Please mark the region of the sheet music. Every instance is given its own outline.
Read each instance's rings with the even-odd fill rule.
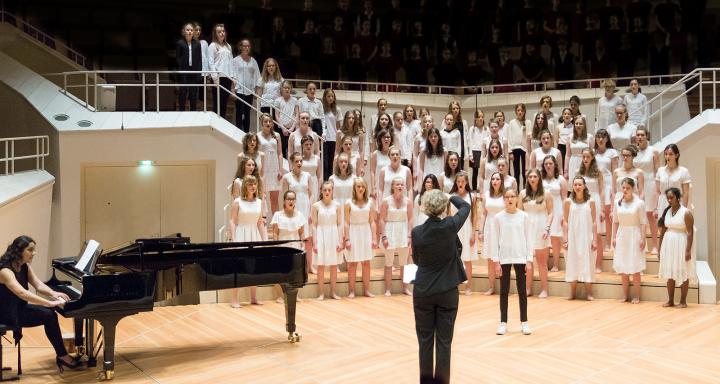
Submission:
[[[96,241],[92,239],[88,241],[83,253],[75,266],[75,268],[83,272],[91,262],[94,256],[99,248],[100,244]]]
[[[418,267],[414,264],[409,264],[404,266],[403,271],[403,283],[409,284],[413,282],[415,279]]]

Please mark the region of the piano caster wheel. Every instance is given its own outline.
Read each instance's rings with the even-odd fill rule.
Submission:
[[[288,335],[288,341],[290,341],[292,343],[296,343],[301,341],[301,336],[299,333],[293,332]]]
[[[114,376],[114,371],[100,371],[99,373],[98,371],[97,380],[100,381],[106,381],[113,380]]]

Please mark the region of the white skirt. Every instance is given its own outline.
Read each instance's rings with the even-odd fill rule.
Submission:
[[[349,262],[358,262],[370,260],[373,256],[372,239],[370,224],[366,223],[360,224],[353,224],[351,223],[349,227],[349,232],[348,237],[350,241],[350,250],[347,251],[346,256],[346,260]]]
[[[687,234],[683,232],[668,230],[664,236],[661,248],[659,252],[660,259],[659,270],[659,276],[663,279],[674,279],[677,285],[681,284],[686,280],[692,280],[696,279],[695,264],[695,259],[685,261],[685,251],[687,244]]]
[[[642,238],[642,234],[640,228],[635,226],[620,226],[617,231],[616,244],[613,260],[613,268],[617,274],[632,274],[644,271],[646,267],[646,260],[644,252],[640,247],[640,242]]]
[[[339,258],[336,248],[339,244],[340,238],[336,225],[324,225],[322,226],[318,225],[315,235],[317,248],[317,253],[313,261],[315,265],[337,265]]]

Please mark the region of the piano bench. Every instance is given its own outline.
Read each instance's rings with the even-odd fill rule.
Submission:
[[[19,380],[19,375],[23,374],[22,373],[21,364],[21,358],[20,341],[22,330],[21,332],[21,327],[2,324],[0,324],[0,367],[2,367],[0,371],[0,382],[8,381],[12,381]],[[9,341],[6,336],[8,330],[13,332],[14,343],[17,347],[17,358],[18,364],[17,375],[7,376],[5,375],[5,371],[9,371],[11,369],[8,367],[4,367],[3,364],[3,358],[2,354],[3,350],[2,339],[5,339]]]

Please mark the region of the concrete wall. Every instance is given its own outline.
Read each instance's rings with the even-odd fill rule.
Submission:
[[[37,247],[37,253],[33,261],[33,269],[41,279],[46,280],[50,277],[50,261],[53,257],[50,248],[51,208],[54,179],[50,174],[44,171],[31,171],[9,176],[0,176],[0,188],[2,192],[0,199],[0,252],[4,252],[7,246],[19,235],[28,235],[36,241]]]

